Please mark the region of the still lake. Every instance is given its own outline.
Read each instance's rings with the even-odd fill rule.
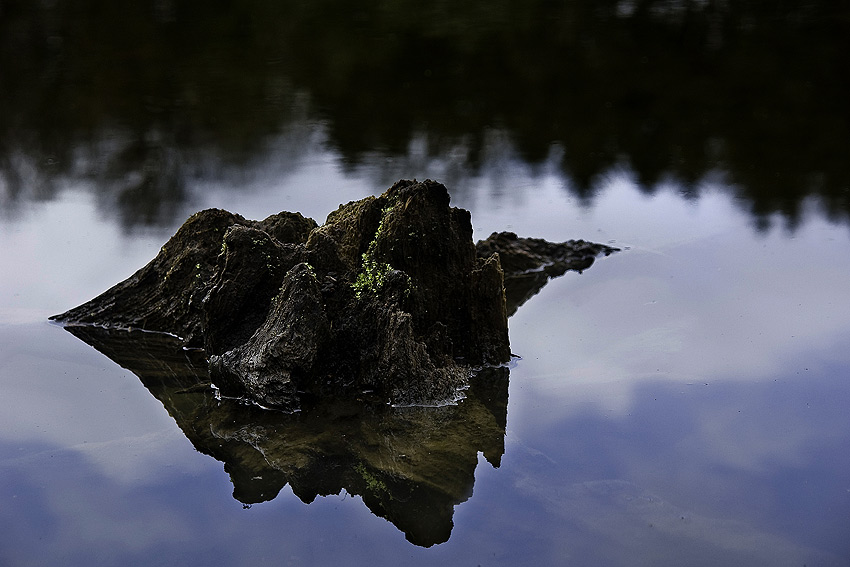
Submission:
[[[237,3],[154,0],[131,3],[3,0],[0,14],[0,566],[222,565],[364,565],[847,566],[850,562],[850,127],[850,17],[840,3],[624,1],[431,3],[246,1]],[[156,335],[127,350],[107,342],[95,349],[47,318],[87,301],[147,264],[189,215],[216,206],[258,220],[286,209],[320,222],[340,204],[378,194],[401,178],[434,179],[448,186],[453,206],[469,209],[477,241],[499,230],[555,241],[582,238],[622,249],[586,270],[553,279],[508,320],[513,359],[507,379],[450,407],[359,410],[341,406],[290,416],[235,404],[191,385],[204,371],[203,360]]]
[[[512,349],[520,358],[511,367],[504,454],[497,469],[480,456],[470,497],[455,506],[450,540],[430,547],[412,545],[401,531],[344,491],[305,504],[285,487],[275,499],[243,509],[220,462],[198,452],[136,376],[45,319],[90,298],[148,262],[179,224],[141,231],[126,231],[84,191],[71,186],[50,202],[29,204],[18,218],[2,223],[0,261],[3,266],[0,355],[2,508],[2,557],[4,565],[92,565],[435,564],[778,565],[846,565],[850,510],[850,379],[850,263],[848,227],[825,222],[812,202],[799,227],[756,230],[720,181],[704,188],[699,199],[683,200],[672,187],[648,197],[624,174],[612,174],[590,207],[575,201],[558,176],[531,172],[505,157],[497,181],[485,175],[470,179],[453,204],[471,210],[477,239],[501,229],[557,240],[583,237],[623,248],[581,274],[572,272],[552,281],[509,320]],[[232,190],[199,182],[184,212],[223,204],[253,219],[281,210],[298,210],[320,219],[340,203],[384,190],[367,173],[343,174],[333,153],[321,152],[293,168],[293,175]]]

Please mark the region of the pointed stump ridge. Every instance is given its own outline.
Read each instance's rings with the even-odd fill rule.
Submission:
[[[506,318],[549,280],[569,269],[586,269],[598,255],[607,255],[616,249],[579,241],[556,244],[537,239],[521,239],[511,233],[497,233],[475,246],[469,211],[451,207],[447,188],[436,182],[400,181],[381,195],[342,205],[321,225],[296,213],[284,212],[256,222],[216,208],[192,215],[148,265],[93,300],[52,318],[67,325],[90,325],[164,332],[180,337],[186,346],[205,349],[212,381],[224,396],[243,398],[262,406],[292,411],[317,398],[354,398],[398,405],[432,405],[454,400],[468,383],[472,369],[506,363],[511,357]]]

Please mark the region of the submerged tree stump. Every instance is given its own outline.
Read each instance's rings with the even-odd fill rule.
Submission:
[[[497,233],[475,246],[469,211],[449,206],[449,193],[442,184],[429,181],[399,181],[381,195],[342,205],[321,225],[299,214],[284,212],[256,222],[216,208],[192,215],[148,265],[93,300],[52,318],[68,325],[93,325],[163,332],[180,337],[188,347],[204,348],[208,357],[211,379],[224,396],[245,398],[261,406],[293,410],[312,397],[351,396],[400,405],[435,404],[452,400],[466,384],[472,369],[507,362],[510,358],[507,316],[551,278],[569,269],[585,269],[601,254],[610,254],[615,248],[579,241],[555,244],[537,239],[522,239],[511,233]]]

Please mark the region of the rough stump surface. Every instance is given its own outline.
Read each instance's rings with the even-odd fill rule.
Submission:
[[[353,397],[400,405],[433,404],[451,400],[467,383],[472,368],[507,362],[511,358],[506,317],[549,279],[569,269],[585,269],[599,254],[608,254],[615,249],[580,241],[556,244],[500,232],[475,246],[469,211],[451,207],[447,189],[436,181],[399,181],[383,194],[339,206],[322,226],[298,213],[283,212],[261,221],[249,221],[238,215],[212,208],[191,216],[148,265],[93,300],[52,318],[66,324],[145,329],[177,335],[188,346],[206,350],[212,381],[226,397],[243,397],[262,406],[291,410],[316,397]],[[518,292],[506,303],[507,282],[523,284]]]

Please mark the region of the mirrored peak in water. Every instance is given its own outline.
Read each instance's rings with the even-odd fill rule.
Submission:
[[[211,387],[203,351],[185,350],[179,339],[160,333],[110,330],[96,327],[65,327],[68,331],[138,376],[144,385],[164,406],[196,449],[223,462],[234,486],[233,496],[245,506],[274,499],[287,483],[297,497],[308,504],[318,496],[345,493],[359,495],[374,514],[391,522],[415,545],[429,546],[447,541],[452,533],[454,507],[471,497],[479,452],[496,468],[504,452],[509,370],[503,367],[482,370],[473,379],[464,399],[452,406],[395,408],[352,401],[320,402],[297,413],[269,411],[234,400],[218,398]]]

